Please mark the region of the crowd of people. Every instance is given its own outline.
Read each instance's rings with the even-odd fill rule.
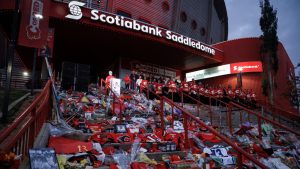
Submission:
[[[159,77],[157,78],[152,76],[152,77],[147,74],[139,74],[135,71],[131,71],[133,72],[129,75],[127,73],[123,80],[125,85],[125,89],[129,89],[134,90],[138,92],[144,92],[148,89],[157,95],[166,96],[170,98],[177,95],[182,92],[188,94],[192,97],[198,99],[211,97],[219,99],[224,101],[233,100],[245,104],[251,105],[255,105],[256,101],[256,93],[251,89],[244,89],[240,87],[233,87],[229,85],[227,87],[224,85],[212,85],[204,84],[199,81],[191,80],[193,81],[187,82],[186,80],[180,81],[182,80],[167,78]],[[109,80],[113,77],[111,70],[109,74],[106,79],[107,84],[109,84]]]

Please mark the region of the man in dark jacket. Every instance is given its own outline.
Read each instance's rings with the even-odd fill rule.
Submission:
[[[133,69],[132,72],[130,75],[130,89],[135,90],[136,86],[136,81],[139,77]]]

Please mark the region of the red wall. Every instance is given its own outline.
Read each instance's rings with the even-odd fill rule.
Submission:
[[[148,2],[145,0],[113,0],[111,8],[112,6],[111,12],[116,14],[117,10],[121,10],[131,14],[133,19],[139,20],[139,18],[142,18],[149,21],[152,24],[167,28],[167,29],[171,29],[172,19],[172,15],[174,12],[175,5],[173,0],[163,1],[156,1]],[[169,5],[169,9],[168,11],[164,11],[162,7],[163,2],[167,3]]]
[[[260,47],[262,42],[259,38],[243,38],[245,39],[240,39],[228,41],[220,43],[213,45],[215,47],[220,49],[224,51],[224,62],[221,64],[227,64],[236,62],[251,61],[261,61],[260,51]],[[289,73],[291,69],[293,76],[294,74],[294,67],[289,57],[282,44],[280,42],[278,46],[279,69],[276,75],[275,80],[277,86],[274,90],[275,105],[290,111],[293,109],[291,104],[287,96],[285,96],[289,91],[287,84]],[[263,73],[242,73],[243,87],[245,89],[253,89],[257,93],[258,99],[264,101],[268,99],[262,95],[262,82],[265,72],[266,66],[263,65],[264,69]],[[227,86],[230,85],[233,87],[235,87],[237,83],[237,75],[229,75],[227,76],[222,76],[214,78],[207,79],[203,82],[213,85],[223,84]]]

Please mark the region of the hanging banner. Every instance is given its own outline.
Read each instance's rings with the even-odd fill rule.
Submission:
[[[49,19],[48,15],[49,11],[49,5],[50,1],[46,0],[23,0],[21,6],[21,11],[22,13],[20,29],[19,34],[18,44],[21,45],[29,47],[38,48],[43,48],[43,46],[45,46],[47,40],[48,32],[48,25]]]
[[[114,78],[111,80],[112,90],[117,96],[118,98],[120,96],[121,84],[121,80],[116,78]]]

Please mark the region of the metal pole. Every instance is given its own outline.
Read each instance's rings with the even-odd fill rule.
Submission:
[[[165,129],[164,116],[164,101],[163,97],[161,97],[160,102],[160,114],[161,124],[161,128],[164,132]]]
[[[39,49],[35,48],[34,51],[33,66],[32,74],[31,81],[31,96],[33,96],[33,92],[35,83],[35,75],[36,63],[37,53],[38,51],[37,50]]]
[[[2,120],[4,121],[7,119],[8,113],[9,98],[10,94],[10,89],[12,74],[13,64],[15,52],[15,48],[17,39],[18,29],[18,21],[20,5],[20,0],[16,0],[15,3],[15,9],[13,14],[13,18],[11,26],[11,31],[12,29],[11,36],[9,42],[7,55],[6,58],[8,59],[6,77],[6,84],[3,103],[2,112]]]

